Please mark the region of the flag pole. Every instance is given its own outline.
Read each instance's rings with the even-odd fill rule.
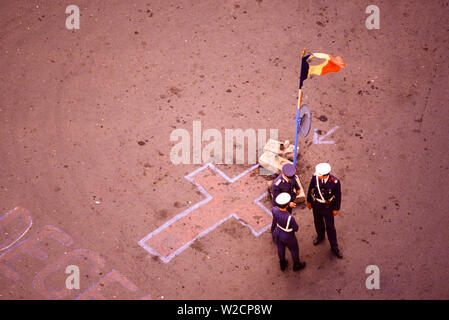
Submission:
[[[300,110],[303,96],[302,87],[303,86],[299,85],[298,96],[298,101],[296,119],[295,141],[294,157],[294,161],[293,165],[296,167],[297,158],[298,138],[299,129],[300,123]],[[302,65],[302,61],[305,55],[306,51],[305,47],[302,52],[301,60],[300,75],[300,85],[301,83]]]

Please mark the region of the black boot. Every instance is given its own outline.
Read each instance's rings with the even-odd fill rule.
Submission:
[[[323,241],[324,240],[324,236],[322,237],[318,237],[318,236],[314,239],[313,244],[313,245],[317,245]]]
[[[343,256],[339,249],[331,249],[331,250],[337,258],[342,259],[343,257]]]
[[[296,262],[298,263],[294,263],[293,270],[294,271],[298,271],[302,269],[306,266],[306,263],[304,262]]]
[[[339,248],[333,249],[331,247],[331,250],[335,255],[338,259],[342,259],[343,257],[343,255],[342,255],[340,250],[337,249]]]
[[[288,261],[286,260],[282,261],[280,261],[280,267],[283,272],[286,268],[288,264]]]

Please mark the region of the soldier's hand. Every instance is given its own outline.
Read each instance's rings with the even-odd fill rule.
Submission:
[[[291,208],[295,208],[296,206],[297,205],[293,202],[290,202],[289,205]]]
[[[297,190],[296,193],[298,195],[300,195],[301,190]]]
[[[310,202],[306,202],[308,203],[306,204],[309,210],[310,209],[312,208],[312,206]]]
[[[335,217],[338,213],[338,210],[333,210],[333,214]]]

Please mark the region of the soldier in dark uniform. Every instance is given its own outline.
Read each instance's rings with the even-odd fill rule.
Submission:
[[[291,199],[289,204],[286,209],[292,214],[292,208],[296,207],[295,200],[296,196],[300,194],[300,185],[298,176],[296,174],[296,168],[292,164],[288,163],[282,167],[282,173],[274,180],[271,191],[272,191],[272,201],[273,207],[277,205],[275,198],[281,193],[285,192],[291,195]]]
[[[287,208],[291,200],[291,197],[289,193],[281,193],[275,198],[277,205],[272,210],[273,220],[272,227],[274,240],[277,245],[278,254],[280,263],[280,267],[283,272],[287,268],[288,262],[285,258],[285,247],[287,247],[291,254],[293,262],[293,270],[297,271],[305,267],[305,262],[300,262],[299,255],[299,248],[297,239],[294,233],[298,231],[298,226],[293,216],[287,212]]]
[[[309,209],[313,208],[314,223],[317,234],[313,244],[316,245],[323,241],[325,236],[325,231],[327,231],[327,236],[333,253],[340,259],[343,257],[338,247],[334,218],[340,209],[341,199],[341,188],[340,181],[334,176],[330,174],[331,168],[328,163],[321,163],[316,166],[315,174],[310,181],[307,196],[307,206]]]

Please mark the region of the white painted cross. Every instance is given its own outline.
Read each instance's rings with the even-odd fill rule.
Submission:
[[[315,129],[314,132],[313,140],[313,144],[333,144],[336,142],[332,140],[323,140],[327,137],[335,132],[339,127],[340,126],[336,126],[331,129],[324,135],[320,137],[319,138],[318,129]]]
[[[184,177],[193,183],[206,198],[175,216],[158,228],[147,235],[139,241],[139,245],[151,254],[158,256],[165,264],[185,250],[195,241],[206,235],[231,218],[235,219],[245,226],[249,227],[253,235],[257,237],[271,227],[272,217],[271,211],[262,204],[261,200],[267,196],[266,186],[263,179],[255,181],[257,175],[251,176],[251,172],[259,167],[259,163],[255,165],[233,178],[229,177],[212,163],[208,163]]]

